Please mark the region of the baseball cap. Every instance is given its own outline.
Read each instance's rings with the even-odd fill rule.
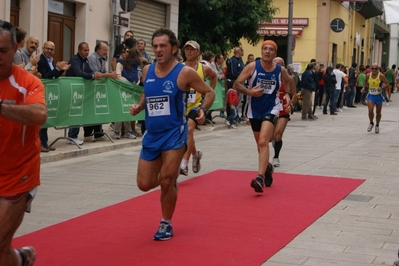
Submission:
[[[320,63],[320,66],[324,66],[324,63]]]
[[[187,41],[183,47],[184,48],[189,45],[190,46],[194,48],[195,49],[200,50],[200,46],[196,41],[190,40],[191,41]]]

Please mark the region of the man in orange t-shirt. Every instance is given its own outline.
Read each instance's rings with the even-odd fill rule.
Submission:
[[[25,247],[18,249],[12,249],[11,242],[14,234],[22,222],[25,211],[30,212],[30,204],[35,195],[37,187],[40,183],[39,177],[40,173],[40,146],[39,133],[40,125],[44,124],[47,118],[47,112],[44,95],[44,86],[40,80],[25,70],[13,65],[13,58],[18,46],[13,25],[0,19],[0,138],[2,142],[0,146],[0,265],[33,265],[36,255],[34,247]]]

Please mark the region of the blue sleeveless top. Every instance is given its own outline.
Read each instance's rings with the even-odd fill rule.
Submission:
[[[260,84],[260,88],[264,89],[263,95],[259,97],[249,97],[248,102],[248,110],[247,114],[248,118],[250,118],[262,120],[266,115],[270,114],[279,115],[279,111],[283,109],[281,102],[279,98],[278,92],[282,83],[281,78],[281,65],[276,65],[275,69],[271,72],[266,72],[263,68],[261,64],[260,60],[257,60],[255,69],[252,75],[248,81],[248,90]]]
[[[144,84],[145,108],[146,129],[150,132],[159,132],[166,131],[169,129],[177,127],[187,123],[186,116],[186,111],[188,92],[182,91],[177,85],[177,78],[184,65],[179,62],[174,67],[164,78],[160,78],[156,77],[154,70],[156,64],[151,64],[148,71]]]

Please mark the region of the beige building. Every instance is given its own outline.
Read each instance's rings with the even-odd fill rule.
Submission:
[[[6,20],[26,30],[29,36],[37,36],[40,42],[40,51],[44,41],[51,40],[56,44],[56,49],[55,60],[63,60],[68,61],[72,55],[76,53],[78,44],[84,41],[88,43],[92,53],[97,41],[104,41],[110,45],[110,56],[116,44],[120,41],[123,36],[125,31],[129,29],[133,30],[136,38],[142,38],[149,42],[152,34],[155,29],[161,27],[167,27],[173,30],[177,35],[178,23],[178,8],[179,0],[142,0],[138,1],[134,10],[130,13],[126,13],[121,9],[119,0],[75,0],[71,1],[51,0],[0,0],[0,19]],[[124,17],[120,21],[119,17]],[[149,46],[147,50],[151,50]]]
[[[342,63],[349,66],[354,62],[365,65],[374,62],[381,64],[383,60],[385,38],[387,37],[386,25],[380,22],[379,26],[375,26],[376,17],[382,14],[382,8],[375,0],[351,1],[327,0],[295,0],[293,6],[292,34],[291,43],[293,47],[292,60],[298,72],[302,72],[311,59],[333,66],[337,63]],[[252,53],[256,57],[260,55],[260,45],[264,39],[272,39],[279,45],[278,56],[283,57],[287,62],[288,30],[288,14],[289,0],[275,0],[274,5],[280,9],[272,21],[267,23],[260,23],[258,33],[263,37],[257,46],[250,46],[246,41],[242,41],[245,55]]]

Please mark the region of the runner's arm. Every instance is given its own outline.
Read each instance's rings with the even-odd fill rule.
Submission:
[[[0,106],[0,116],[1,116],[7,119],[23,125],[41,125],[45,123],[47,118],[47,110],[46,105],[41,103],[25,104],[18,105],[1,103]]]

